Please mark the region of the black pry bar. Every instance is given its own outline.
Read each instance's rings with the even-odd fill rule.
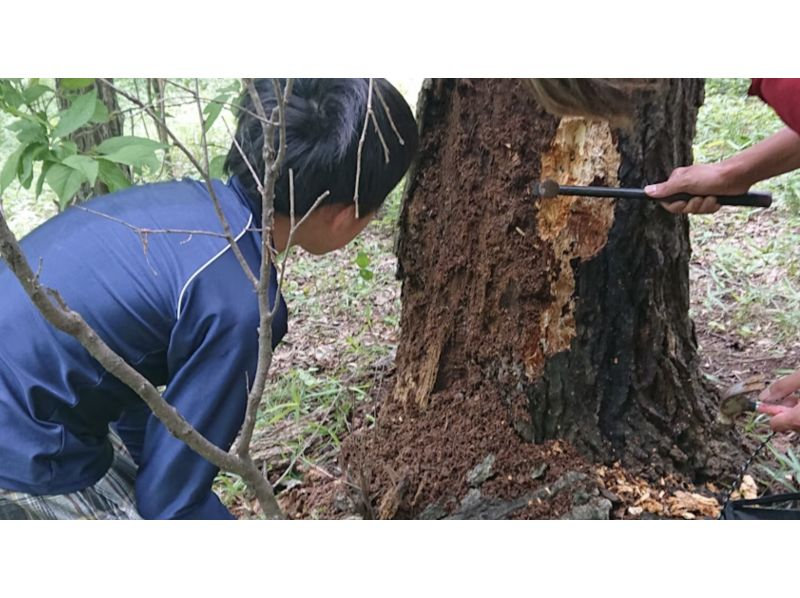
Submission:
[[[682,193],[656,199],[646,194],[643,189],[587,186],[559,186],[558,195],[606,198],[642,199],[672,203],[678,201],[688,201],[696,195]],[[719,205],[765,208],[771,207],[772,201],[772,194],[764,192],[751,192],[741,195],[716,195]]]

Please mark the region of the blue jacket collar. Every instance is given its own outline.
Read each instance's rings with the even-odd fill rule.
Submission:
[[[262,211],[261,198],[251,198],[238,176],[231,176],[228,182],[228,186],[232,189],[240,199],[250,210],[254,218],[254,227],[261,229]]]

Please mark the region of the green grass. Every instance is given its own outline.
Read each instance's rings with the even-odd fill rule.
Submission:
[[[772,457],[770,464],[761,463],[757,465],[757,469],[760,474],[761,481],[763,485],[771,485],[775,487],[776,491],[789,492],[794,493],[800,491],[800,460],[797,455],[796,451],[789,447],[785,451],[781,451],[769,446]]]
[[[334,457],[344,436],[349,432],[350,420],[358,404],[369,400],[370,381],[344,371],[326,374],[315,369],[293,368],[280,375],[267,388],[263,402],[257,416],[253,455],[257,462],[265,462],[272,481],[279,481],[279,490],[292,487],[302,477],[297,468],[322,460],[326,464]],[[215,488],[228,508],[240,507],[243,500],[250,497],[245,484],[239,476],[222,472],[215,481]]]
[[[774,207],[765,213],[743,210],[723,210],[710,218],[692,217],[692,241],[695,257],[694,263],[709,277],[702,308],[711,327],[722,333],[735,333],[746,339],[767,338],[776,343],[783,343],[797,337],[800,327],[800,290],[794,282],[800,267],[800,172],[793,172],[759,184],[755,188],[771,191],[775,198]],[[700,111],[694,148],[696,162],[714,162],[725,158],[765,138],[784,126],[772,110],[758,99],[746,97],[747,80],[712,80],[707,81],[705,104]]]
[[[757,98],[747,96],[748,79],[708,79],[706,86],[705,102],[699,113],[694,149],[695,162],[702,163],[716,162],[742,150],[764,139],[785,126],[770,107]],[[797,217],[800,213],[800,173],[794,172],[769,180],[757,186],[775,193],[778,209],[787,211]],[[744,219],[747,213],[739,212]]]
[[[758,184],[755,188],[773,192],[775,202],[768,211],[722,210],[711,217],[691,217],[693,301],[693,316],[706,324],[709,329],[729,339],[735,339],[763,354],[780,356],[796,343],[800,335],[800,286],[796,283],[800,272],[800,172],[795,171]],[[756,98],[745,96],[749,83],[746,79],[709,79],[706,84],[706,101],[699,114],[694,148],[695,162],[716,162],[764,139],[785,126],[772,110]],[[793,449],[784,444],[780,450],[773,446],[750,471],[762,490],[774,492],[798,490],[800,482],[800,464]],[[752,415],[743,425],[742,432],[754,444],[762,442],[768,432],[768,419],[762,415]],[[789,369],[762,372],[767,376],[776,377],[789,373],[800,364],[786,363]]]

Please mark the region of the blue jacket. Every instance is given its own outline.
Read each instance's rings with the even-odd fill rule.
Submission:
[[[23,250],[45,286],[58,290],[70,307],[80,313],[106,343],[156,386],[165,385],[164,398],[213,443],[227,451],[235,438],[245,413],[248,380],[253,380],[257,358],[258,304],[254,290],[224,237],[201,234],[154,233],[142,236],[119,221],[144,229],[173,229],[223,232],[204,184],[185,180],[134,187],[72,208],[41,225],[21,241]],[[74,339],[50,326],[39,314],[5,264],[0,262],[0,488],[36,494],[61,494],[80,490],[97,482],[108,470],[114,455],[107,434],[113,422],[139,467],[136,482],[137,509],[144,518],[231,519],[231,515],[210,489],[218,469],[173,437],[133,392],[107,372]],[[261,256],[260,209],[249,201],[235,177],[226,184],[215,182],[215,189],[242,253],[257,275]],[[273,326],[273,348],[286,332],[286,306],[282,299]],[[273,306],[277,287],[273,269],[270,292]]]

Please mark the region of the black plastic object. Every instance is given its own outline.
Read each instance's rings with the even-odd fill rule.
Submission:
[[[685,201],[692,199],[694,195],[685,193],[677,194],[662,198],[655,199],[646,194],[643,189],[587,186],[559,186],[557,195],[574,196],[637,199],[643,199],[666,202]],[[721,205],[766,208],[770,207],[772,202],[772,194],[764,192],[751,192],[740,195],[717,195],[717,201]],[[542,194],[543,198],[548,195]]]
[[[755,499],[730,501],[726,506],[722,514],[722,519],[727,520],[800,520],[800,493],[791,493],[789,494],[780,494],[767,496]]]

